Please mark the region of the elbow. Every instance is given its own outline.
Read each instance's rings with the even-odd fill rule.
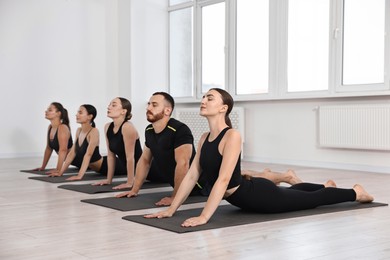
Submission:
[[[178,160],[176,163],[176,167],[187,171],[188,170],[190,165],[189,160]]]
[[[66,148],[60,148],[58,153],[65,154],[69,153],[68,152],[68,149]]]

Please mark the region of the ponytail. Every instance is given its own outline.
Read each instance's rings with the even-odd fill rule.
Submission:
[[[95,128],[96,126],[94,120],[95,119],[97,115],[97,111],[95,107],[92,105],[88,104],[84,104],[80,106],[83,107],[87,110],[88,115],[92,115],[92,116],[91,123],[90,121],[91,126]]]
[[[58,102],[54,102],[50,103],[61,113],[60,119],[62,124],[65,124],[70,130],[70,123],[68,115],[68,111],[64,108],[62,104]]]
[[[233,128],[229,115],[230,114],[226,114],[225,117],[225,123],[231,128]]]
[[[132,106],[131,102],[127,99],[122,97],[118,97],[118,98],[121,102],[122,108],[125,109],[126,109],[125,121],[129,121],[132,117]]]
[[[225,115],[225,123],[231,128],[233,128],[229,115],[232,110],[234,105],[234,101],[231,95],[225,90],[218,88],[212,88],[209,90],[214,90],[220,93],[224,105],[228,105],[226,106],[228,107]]]
[[[63,124],[67,125],[70,130],[70,123],[68,115],[68,113],[67,109],[63,108],[63,111],[61,113],[62,117],[61,115],[62,124]]]

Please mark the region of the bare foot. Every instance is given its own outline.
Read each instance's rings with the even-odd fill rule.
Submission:
[[[336,188],[337,187],[335,182],[333,180],[329,180],[323,185],[326,187],[332,187]]]
[[[356,193],[356,201],[360,202],[361,203],[368,203],[373,201],[374,199],[374,197],[369,194],[365,190],[360,184],[355,184],[353,187],[353,188]]]
[[[302,183],[302,181],[296,174],[293,170],[289,169],[286,173],[287,174],[288,182],[288,183],[292,185],[300,183]]]

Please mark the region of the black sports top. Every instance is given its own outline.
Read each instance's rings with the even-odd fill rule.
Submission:
[[[120,127],[117,133],[114,133],[113,129],[114,127],[114,123],[112,122],[109,126],[106,134],[108,141],[110,151],[114,153],[122,163],[122,164],[127,165],[127,162],[125,148],[122,132],[122,128],[123,124],[128,121],[124,121]],[[142,153],[142,150],[139,139],[137,139],[135,145],[134,149],[134,154],[135,166]]]
[[[79,168],[81,167],[85,154],[86,154],[89,143],[88,142],[87,137],[89,133],[89,131],[80,147],[78,137],[75,143],[75,157],[73,161],[72,160],[72,164]],[[92,155],[90,162],[91,163],[95,162],[101,159],[102,157],[99,150],[99,146],[96,146]]]
[[[220,168],[222,163],[223,156],[219,152],[218,147],[222,139],[225,134],[231,127],[228,127],[221,131],[221,133],[212,142],[208,141],[210,133],[207,135],[206,139],[203,144],[201,150],[200,159],[200,164],[202,171],[204,177],[211,186],[213,186],[217,179],[219,175]],[[228,185],[227,189],[229,189],[240,185],[242,176],[241,177],[240,159],[240,155],[239,157],[234,170],[231,178]]]
[[[162,178],[166,181],[173,185],[174,181],[174,177],[176,165],[175,156],[175,149],[180,146],[184,144],[192,144],[192,155],[190,160],[190,164],[195,156],[194,138],[188,126],[181,122],[173,118],[171,118],[168,123],[164,130],[159,133],[155,133],[154,129],[152,124],[148,125],[145,130],[145,144],[151,151],[153,158],[153,160],[157,167]]]
[[[52,128],[51,124],[48,130],[48,136],[47,138],[49,147],[54,150],[57,154],[59,150],[59,143],[57,134],[58,130],[58,128],[54,135],[53,139],[50,139],[50,132]],[[70,149],[72,147],[73,143],[72,137],[70,133],[70,136],[68,140],[68,147],[66,148]]]

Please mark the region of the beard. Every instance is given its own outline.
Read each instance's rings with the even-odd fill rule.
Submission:
[[[162,112],[155,114],[150,113],[152,112],[147,112],[146,114],[147,118],[147,122],[148,121],[151,123],[153,123],[163,118],[164,116],[164,111],[160,111]]]

